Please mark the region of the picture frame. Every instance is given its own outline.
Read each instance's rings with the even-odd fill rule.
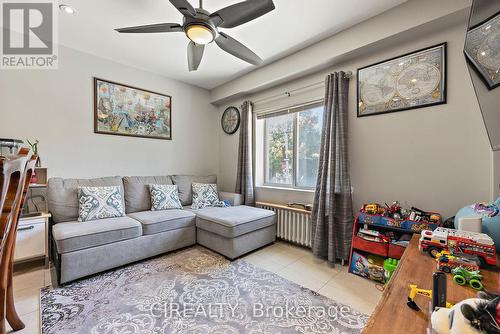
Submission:
[[[357,117],[377,115],[445,104],[447,100],[447,42],[414,51],[357,69]]]
[[[101,134],[167,140],[172,140],[172,96],[100,78],[93,77],[94,95],[94,133]]]
[[[464,53],[468,62],[484,83],[488,90],[492,90],[500,86],[500,72],[496,60],[499,57],[497,48],[492,44],[496,43],[496,39],[500,34],[500,12],[498,12],[483,21],[469,28],[467,32],[464,49]]]

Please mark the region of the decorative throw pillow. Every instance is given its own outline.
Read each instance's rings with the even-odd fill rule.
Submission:
[[[150,184],[150,188],[151,200],[152,205],[151,210],[154,211],[173,209],[182,209],[182,205],[179,198],[178,189],[178,185],[168,185]]]
[[[106,187],[78,187],[79,215],[78,221],[82,222],[101,219],[110,218],[121,217],[125,216],[125,212],[123,204],[123,199],[119,186],[110,186]]]
[[[227,207],[226,203],[220,200],[218,195],[217,186],[216,184],[212,184],[192,183],[192,189],[193,195],[192,200],[192,204],[191,209],[201,209],[207,207]]]

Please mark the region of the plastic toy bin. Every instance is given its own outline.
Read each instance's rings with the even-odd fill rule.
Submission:
[[[437,224],[431,223],[418,222],[409,220],[406,220],[402,222],[402,227],[408,230],[410,230],[414,232],[420,232],[423,230],[435,230],[438,226]]]
[[[365,224],[371,224],[378,225],[382,225],[380,222],[382,216],[378,215],[374,215],[363,213],[365,212],[360,212],[358,218],[360,223]]]
[[[355,235],[353,239],[353,243],[352,247],[356,249],[364,251],[384,257],[388,257],[388,243],[382,243],[373,241],[369,241]]]
[[[406,249],[406,247],[390,243],[388,247],[388,256],[389,258],[398,259],[398,261],[402,257],[404,252]]]

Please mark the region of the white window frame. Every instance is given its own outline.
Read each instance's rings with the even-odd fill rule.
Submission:
[[[311,103],[303,104],[277,110],[271,113],[277,113],[281,111],[289,111],[289,113],[294,113],[293,128],[293,140],[292,175],[292,184],[285,184],[268,182],[269,178],[268,152],[267,123],[268,119],[264,117],[264,123],[263,154],[264,158],[263,169],[263,186],[281,188],[303,190],[315,190],[315,186],[313,187],[300,186],[297,182],[297,174],[299,166],[298,151],[298,144],[299,124],[298,119],[300,111],[305,111],[322,106],[324,103],[312,102]],[[291,110],[300,108],[301,110],[290,112]]]

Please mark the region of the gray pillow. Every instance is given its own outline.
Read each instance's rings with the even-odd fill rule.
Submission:
[[[125,205],[127,214],[136,212],[149,211],[152,206],[149,184],[168,185],[172,185],[172,181],[170,176],[130,176],[128,177],[123,177],[123,182],[125,194]]]
[[[123,199],[119,187],[115,186],[108,187],[79,187],[78,190],[79,212],[78,222],[83,222],[102,219],[121,217],[125,216],[125,211],[123,205]]]
[[[123,188],[122,177],[118,176],[113,177],[106,177],[90,179],[73,179],[53,178],[49,179],[48,188],[48,205],[54,221],[55,223],[71,221],[76,221],[79,215],[78,188],[80,186],[98,187],[105,186],[119,186],[120,190],[123,196]]]
[[[173,175],[172,178],[173,183],[178,186],[179,197],[183,206],[192,205],[192,184],[194,183],[217,184],[217,176],[215,175],[204,176],[182,175]]]
[[[172,209],[182,209],[182,205],[179,198],[178,193],[178,187],[175,185],[158,185],[153,184],[150,185],[151,201],[152,204],[151,209],[152,211],[156,211]]]

